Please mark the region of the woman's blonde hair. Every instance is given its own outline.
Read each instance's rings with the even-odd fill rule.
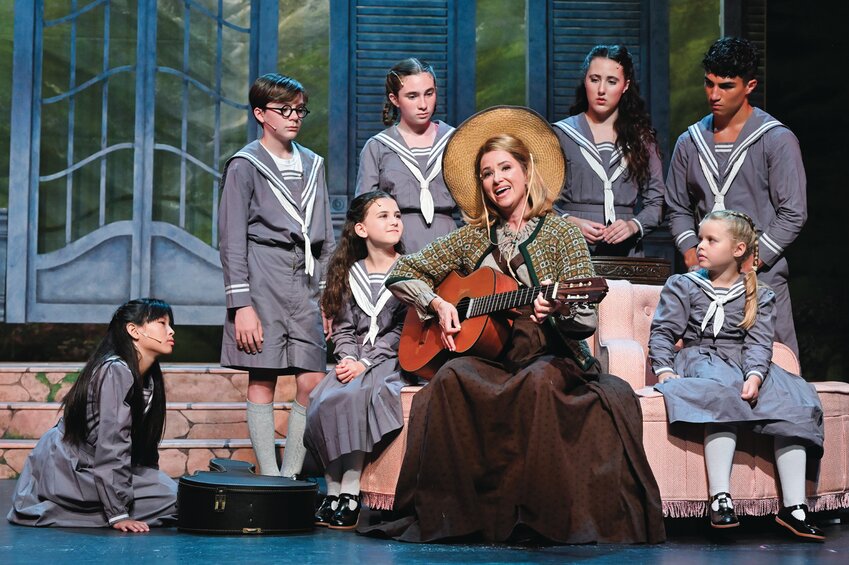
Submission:
[[[754,325],[757,315],[758,302],[757,297],[758,281],[756,272],[759,260],[758,235],[753,220],[744,213],[732,210],[713,211],[704,217],[703,222],[710,220],[724,221],[728,227],[729,233],[734,240],[745,244],[746,250],[742,256],[736,260],[740,266],[751,255],[753,255],[753,265],[752,270],[746,273],[744,281],[746,291],[745,296],[744,317],[738,327],[748,330]]]
[[[495,205],[486,198],[483,188],[480,163],[483,156],[487,153],[500,150],[507,152],[520,164],[527,178],[527,204],[524,219],[545,215],[552,210],[553,199],[535,168],[533,157],[525,144],[519,139],[508,134],[501,134],[488,139],[479,149],[475,162],[475,179],[482,201],[482,205],[477,216],[463,212],[464,220],[469,224],[477,227],[488,226],[501,218],[500,214]]]

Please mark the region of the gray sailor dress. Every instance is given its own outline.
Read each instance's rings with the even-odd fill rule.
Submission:
[[[681,254],[698,245],[698,224],[711,210],[726,209],[744,212],[752,218],[759,234],[759,256],[764,264],[758,271],[759,280],[770,287],[776,294],[776,340],[788,346],[798,355],[798,347],[788,283],[790,269],[784,252],[800,233],[807,219],[806,175],[798,140],[788,128],[765,111],[755,107],[729,151],[723,151],[713,137],[713,117],[709,114],[688,128],[677,140],[669,166],[666,196],[670,231]]]
[[[403,417],[400,396],[401,389],[407,384],[402,377],[398,363],[397,354],[406,307],[384,285],[388,273],[367,273],[364,262],[360,260],[351,267],[349,274],[353,298],[334,322],[332,337],[337,361],[347,358],[361,361],[367,368],[362,374],[345,384],[338,381],[335,370],[331,370],[311,393],[304,442],[325,466],[342,455],[356,451],[371,452],[381,439],[403,427]]]
[[[280,170],[273,157],[258,141],[254,141],[232,156],[225,167],[218,223],[221,261],[223,269],[227,312],[225,319],[220,362],[222,366],[246,370],[260,369],[325,372],[326,368],[326,346],[320,313],[319,298],[327,263],[335,247],[323,159],[305,147],[293,143],[302,166],[297,170]],[[253,305],[262,324],[264,339],[261,353],[251,354],[237,348],[235,338],[235,315],[237,308]]]
[[[596,144],[584,112],[564,119],[553,124],[566,158],[566,179],[560,194],[554,203],[555,211],[564,216],[574,215],[581,218],[608,225],[618,219],[635,221],[639,229],[638,233],[615,246],[602,242],[587,245],[592,255],[620,256],[643,256],[642,239],[661,224],[665,189],[662,164],[654,144],[649,145],[649,177],[645,186],[641,186],[628,174],[627,161],[620,148],[611,143]]]
[[[6,518],[11,522],[26,526],[105,527],[126,519],[143,521],[152,526],[170,525],[176,521],[177,484],[158,468],[133,464],[131,460],[132,443],[131,438],[132,416],[128,400],[133,384],[133,377],[128,365],[114,356],[96,370],[89,392],[87,405],[88,437],[82,445],[74,446],[64,441],[64,424],[62,420],[42,436],[28,458],[15,487],[12,506]]]
[[[371,137],[365,144],[361,153],[356,184],[356,195],[380,189],[390,194],[398,203],[404,225],[402,240],[406,253],[416,252],[437,238],[457,228],[453,215],[457,207],[445,183],[442,172],[442,154],[454,128],[440,121],[436,121],[437,131],[433,144],[430,148],[409,148],[395,125]]]
[[[669,422],[714,423],[745,423],[758,433],[795,439],[814,456],[821,457],[824,437],[822,406],[814,387],[800,376],[792,374],[771,362],[775,314],[775,293],[766,286],[758,285],[758,314],[754,325],[748,331],[737,326],[743,319],[745,290],[742,276],[730,289],[713,288],[705,270],[669,277],[662,291],[652,324],[649,342],[651,364],[657,375],[671,370],[682,377],[654,385],[663,394]],[[753,405],[741,398],[743,383],[752,374],[763,378],[757,400]],[[676,354],[675,345],[680,337],[685,345]]]

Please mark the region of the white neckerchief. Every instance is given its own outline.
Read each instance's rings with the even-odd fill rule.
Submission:
[[[690,272],[685,275],[691,278],[696,283],[711,301],[701,325],[701,330],[703,334],[711,319],[713,319],[713,324],[712,328],[713,336],[717,337],[725,321],[725,316],[724,305],[728,302],[746,293],[746,289],[743,281],[738,281],[727,290],[719,290],[714,288],[712,284],[697,272]]]
[[[553,124],[558,127],[578,144],[581,153],[590,167],[602,181],[603,185],[604,209],[604,221],[607,226],[616,220],[613,188],[613,183],[627,170],[627,159],[621,155],[621,151],[616,147],[610,159],[611,164],[620,158],[619,164],[612,174],[608,176],[603,160],[595,144],[587,138],[576,128],[567,122],[568,118]]]
[[[272,171],[254,155],[248,152],[239,151],[232,158],[239,157],[244,158],[251,162],[267,180],[273,193],[287,213],[299,224],[305,244],[305,269],[308,276],[313,276],[315,260],[312,253],[309,235],[310,224],[315,203],[317,187],[317,174],[323,162],[323,158],[316,154],[305,183],[300,205],[304,210],[305,215],[301,216],[291,192],[280,177],[279,173]]]
[[[603,182],[604,208],[604,216],[605,224],[608,225],[615,221],[616,217],[614,201],[614,194],[612,189],[613,183],[620,177],[627,167],[627,159],[622,157],[619,164],[610,177],[608,177],[607,173],[601,163],[592,158],[592,155],[583,147],[579,147],[581,153],[590,167]]]
[[[726,164],[724,174],[720,175],[718,163],[714,154],[710,149],[699,126],[701,122],[689,126],[688,131],[697,149],[700,166],[711,191],[714,196],[714,204],[711,211],[725,210],[725,197],[747,156],[748,148],[769,130],[782,124],[776,120],[769,120],[743,139],[732,151]],[[717,181],[724,179],[721,188]]]
[[[454,128],[450,128],[447,133],[433,143],[427,162],[425,171],[430,170],[426,178],[420,168],[416,158],[406,146],[383,132],[378,133],[374,137],[396,153],[404,164],[419,183],[420,189],[420,205],[424,219],[428,225],[432,223],[435,211],[434,201],[429,188],[430,183],[442,172],[442,162],[441,157],[451,132]]]
[[[353,264],[349,271],[348,279],[352,294],[357,304],[370,318],[369,329],[364,341],[374,345],[379,329],[377,320],[378,316],[388,301],[392,296],[391,292],[382,283],[382,287],[378,294],[376,301],[372,302],[372,288],[370,283],[368,274],[359,262]],[[383,280],[384,284],[390,272],[387,272]]]

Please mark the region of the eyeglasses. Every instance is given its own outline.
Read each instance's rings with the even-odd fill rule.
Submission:
[[[265,107],[264,110],[272,111],[276,113],[285,118],[289,118],[293,112],[301,119],[305,118],[310,112],[306,106],[293,107],[289,105],[284,105],[281,107]]]

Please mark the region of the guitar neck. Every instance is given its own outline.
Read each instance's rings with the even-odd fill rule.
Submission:
[[[550,300],[557,294],[559,283],[529,287],[523,287],[512,291],[468,299],[468,307],[461,314],[464,318],[468,318],[490,314],[531,304],[541,292],[546,300]]]

